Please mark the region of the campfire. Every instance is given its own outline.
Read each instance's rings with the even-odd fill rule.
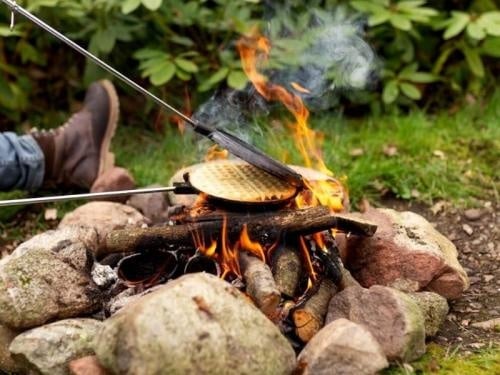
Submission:
[[[171,217],[171,226],[113,232],[106,242],[107,252],[133,252],[118,263],[118,274],[128,286],[149,287],[186,273],[205,272],[214,274],[241,289],[269,319],[275,322],[299,348],[322,328],[330,299],[342,282],[345,271],[340,257],[336,238],[339,234],[369,236],[374,234],[377,225],[344,214],[348,205],[348,195],[346,190],[327,168],[321,156],[321,136],[308,127],[309,112],[299,95],[271,82],[257,70],[258,62],[266,59],[270,49],[269,40],[257,35],[251,35],[239,41],[238,46],[244,69],[259,94],[268,100],[281,101],[293,116],[294,121],[291,125],[298,150],[303,157],[305,167],[290,166],[292,170],[302,176],[303,186],[298,187],[243,161],[228,159],[228,152],[218,147],[211,147],[205,158],[207,162],[199,165],[183,176],[184,181],[176,187],[194,188],[200,194],[191,207],[179,207]],[[307,93],[307,89],[292,81],[290,87],[299,93]]]

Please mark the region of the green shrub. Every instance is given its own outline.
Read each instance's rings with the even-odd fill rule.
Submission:
[[[276,5],[258,0],[235,1],[227,0],[26,0],[19,3],[127,75],[139,81],[177,106],[184,106],[184,91],[195,92],[195,105],[201,103],[220,83],[239,90],[248,82],[242,71],[235,45],[237,38],[254,27],[274,25],[285,29],[301,22],[303,26],[310,22],[307,17],[282,17],[277,21],[262,23],[270,14],[277,14]],[[391,1],[387,0],[312,0],[308,2],[289,0],[284,15],[301,14],[315,9],[326,14],[334,14],[342,6],[345,17],[355,24],[366,23],[366,37],[381,61],[381,89],[367,95],[373,110],[433,104],[445,105],[466,93],[479,95],[495,80],[500,54],[500,11],[492,0],[481,0],[462,2],[443,0],[427,4],[424,0]],[[0,111],[9,123],[22,121],[28,110],[43,119],[51,109],[67,108],[67,99],[90,82],[106,75],[98,67],[82,58],[38,27],[17,16],[15,30],[8,30],[9,10],[2,3],[0,13]],[[275,58],[277,63],[293,64],[285,53],[298,45],[286,38],[274,41],[282,55]],[[339,75],[333,71],[329,76],[334,79]]]

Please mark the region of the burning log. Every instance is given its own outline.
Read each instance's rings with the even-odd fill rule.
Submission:
[[[273,273],[277,288],[284,295],[288,297],[293,298],[297,289],[302,271],[302,261],[297,251],[289,246],[283,246],[277,250],[273,258]]]
[[[243,277],[246,283],[246,292],[253,300],[257,306],[266,316],[271,317],[276,314],[277,309],[280,302],[280,293],[277,287],[269,266],[256,257],[251,255],[245,251],[240,253],[239,258],[240,266]]]
[[[295,331],[297,335],[303,342],[307,342],[322,328],[327,311],[330,300],[336,291],[336,287],[332,281],[328,279],[324,279],[320,284],[318,290],[308,299],[293,310],[292,315],[293,321],[296,327]]]
[[[354,234],[368,236],[373,235],[377,227],[374,223],[362,220],[348,215],[331,213],[327,207],[320,206],[305,209],[293,210],[286,210],[264,213],[258,213],[250,215],[244,214],[227,214],[227,236],[233,240],[238,238],[245,224],[252,239],[262,244],[273,244],[278,240],[283,232],[294,235],[303,235],[310,234],[333,228]],[[184,245],[188,244],[193,245],[193,233],[201,233],[209,235],[215,238],[221,234],[223,226],[224,215],[211,216],[207,217],[201,217],[195,222],[172,226],[145,228],[132,228],[124,230],[116,230],[109,233],[105,241],[105,245],[100,255],[119,252],[133,252],[143,249],[163,248],[168,246]]]

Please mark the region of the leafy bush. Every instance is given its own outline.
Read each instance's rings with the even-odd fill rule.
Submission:
[[[240,35],[259,25],[270,14],[276,14],[276,5],[258,0],[235,1],[225,0],[26,0],[20,3],[55,27],[110,63],[129,77],[142,79],[142,83],[178,106],[186,106],[183,91],[198,92],[194,99],[198,104],[220,83],[239,90],[247,83],[234,44]],[[494,81],[500,55],[500,11],[492,0],[460,1],[442,0],[426,4],[426,0],[342,0],[312,0],[308,2],[289,0],[286,14],[296,14],[316,8],[327,14],[340,7],[350,10],[352,23],[366,25],[366,36],[381,61],[381,90],[368,95],[373,109],[404,107],[433,103],[448,104],[447,98],[468,93],[478,95]],[[0,11],[0,111],[10,122],[23,120],[28,110],[44,117],[48,109],[57,109],[59,103],[67,104],[67,98],[93,80],[105,75],[100,69],[82,58],[45,32],[18,16],[14,32],[8,29],[10,14],[3,4]],[[294,44],[284,39],[281,43],[283,53],[294,48]],[[282,61],[289,63],[287,56],[283,54]],[[286,17],[279,21],[288,26]],[[307,27],[308,18],[302,18]]]
[[[351,1],[350,5],[368,16],[368,36],[384,62],[382,99],[385,104],[407,104],[411,101],[420,100],[425,84],[439,81],[439,92],[448,94],[467,91],[477,95],[485,83],[494,81],[491,69],[484,67],[488,57],[500,57],[500,12],[494,2],[488,0],[467,2],[462,5],[449,1],[433,2],[436,8],[425,7],[425,0],[410,0],[395,2],[387,0],[375,0],[373,1]]]

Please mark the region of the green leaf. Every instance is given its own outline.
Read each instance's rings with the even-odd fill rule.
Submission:
[[[405,77],[401,77],[409,81],[416,83],[430,83],[434,82],[438,80],[437,76],[431,73],[421,72],[414,72]]]
[[[95,40],[100,51],[106,53],[110,53],[112,50],[114,46],[116,41],[115,34],[108,29],[98,29],[96,33],[94,34]]]
[[[153,85],[158,86],[162,85],[168,82],[174,75],[176,71],[176,67],[175,66],[172,62],[167,60],[164,63],[161,70],[158,71],[150,76],[150,81]]]
[[[388,21],[391,15],[391,13],[387,11],[384,10],[373,14],[368,18],[368,25],[371,26],[376,26],[384,23]]]
[[[142,48],[144,49],[137,50],[133,55],[134,58],[139,60],[156,58],[159,57],[163,57],[165,54],[165,52],[160,50],[147,48]]]
[[[485,38],[486,34],[483,28],[476,22],[472,22],[468,24],[466,31],[468,35],[472,38],[477,40],[481,40]]]
[[[142,71],[141,77],[147,77],[152,75],[164,69],[166,63],[165,62],[170,60],[165,57],[161,57],[163,58],[151,59],[153,60],[147,60],[143,63],[140,64],[140,68]]]
[[[487,12],[483,14],[478,18],[477,23],[483,27],[489,35],[496,36],[500,36],[500,11],[490,11],[492,12]]]
[[[235,89],[240,90],[244,89],[248,81],[247,77],[243,71],[231,71],[227,77],[227,82],[229,86]]]
[[[198,87],[198,91],[202,92],[208,90],[213,87],[218,83],[226,78],[229,73],[229,68],[225,67],[222,67],[215,73],[206,80]]]
[[[382,95],[382,99],[385,104],[390,104],[394,102],[398,96],[399,94],[398,82],[395,80],[391,80],[387,82],[387,83],[384,87]]]
[[[500,37],[489,37],[485,39],[480,48],[481,54],[487,55],[488,56],[500,58]]]
[[[415,63],[410,64],[405,67],[400,71],[399,76],[403,78],[405,78],[405,76],[407,76],[417,71],[418,67],[418,63],[415,62]]]
[[[449,21],[449,24],[444,33],[443,38],[447,40],[456,36],[462,32],[470,21],[470,15],[466,13],[462,12],[452,12],[452,17]]]
[[[411,99],[416,100],[422,99],[421,98],[421,93],[419,89],[414,85],[410,83],[406,82],[401,82],[400,84],[400,88],[403,93],[404,94]]]
[[[408,31],[411,29],[412,25],[410,20],[404,16],[399,14],[391,14],[389,21],[394,27],[401,30]]]
[[[351,1],[350,4],[353,8],[361,12],[368,13],[375,13],[379,12],[384,9],[384,7],[378,4],[376,4],[372,1]]]
[[[160,8],[161,5],[163,0],[141,0],[142,4],[148,9],[152,11],[154,11]]]
[[[410,0],[406,1],[402,1],[398,3],[397,4],[397,8],[400,9],[412,9],[417,8],[426,3],[426,0]]]
[[[189,81],[191,79],[191,75],[188,73],[179,69],[177,69],[176,72],[176,76],[180,79],[184,81]]]
[[[121,5],[121,10],[123,14],[128,14],[132,12],[137,9],[140,5],[141,4],[141,0],[125,0]]]
[[[7,26],[1,26],[0,24],[0,36],[2,37],[6,37],[21,36],[22,34],[23,33],[19,30],[15,28],[12,30]]]
[[[228,74],[229,73],[229,69],[226,67],[222,67],[215,73],[210,77],[207,80],[207,82],[213,83],[217,83],[223,80]]]
[[[174,35],[170,37],[169,36],[169,40],[177,44],[182,45],[188,47],[190,47],[194,45],[194,42],[189,38],[184,36]]]
[[[468,65],[472,73],[476,76],[481,78],[484,77],[484,66],[481,59],[478,49],[469,47],[468,45],[464,44],[462,47],[462,51],[464,54]]]
[[[180,58],[176,58],[174,61],[176,65],[182,69],[183,70],[189,73],[197,73],[199,70],[197,65],[191,61],[186,59]]]

